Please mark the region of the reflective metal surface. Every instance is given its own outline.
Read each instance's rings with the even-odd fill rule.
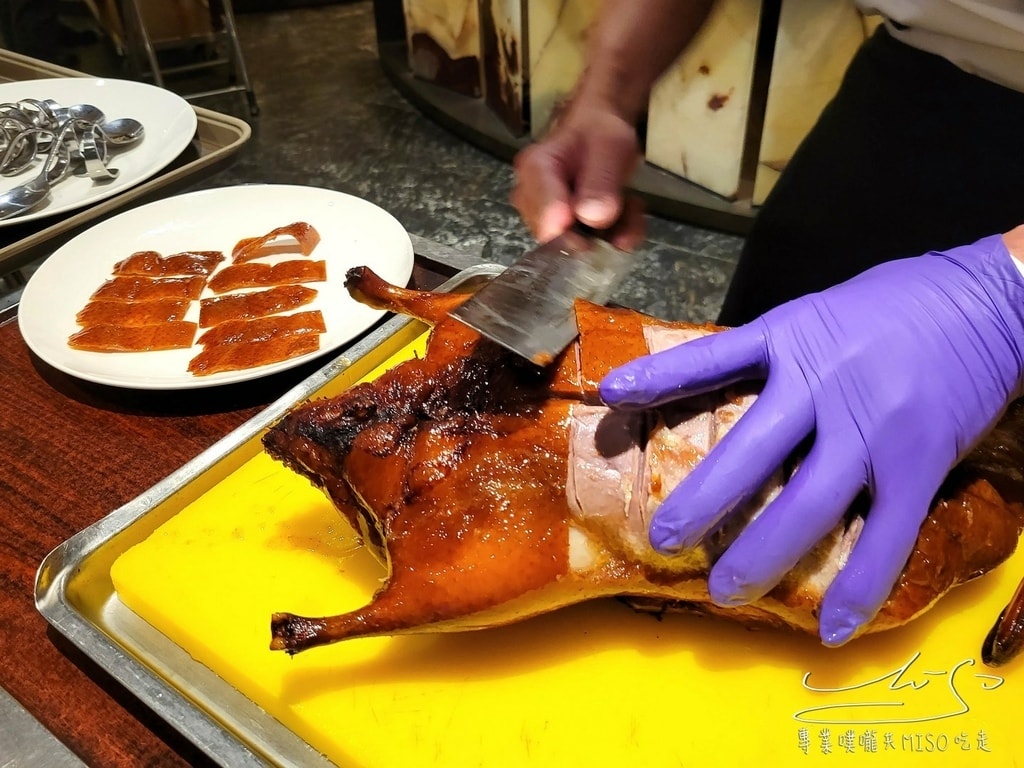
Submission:
[[[48,766],[48,768],[76,768],[86,765],[60,742],[37,720],[31,715],[4,689],[0,687],[0,768],[10,768],[36,766]]]

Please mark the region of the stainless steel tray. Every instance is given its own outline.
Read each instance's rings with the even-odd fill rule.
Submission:
[[[259,438],[266,429],[292,407],[311,397],[339,390],[365,375],[424,332],[424,325],[407,317],[392,317],[257,415],[149,490],[58,546],[44,559],[37,573],[35,597],[37,608],[50,624],[210,757],[224,765],[331,765],[295,734],[157,630],[134,614],[117,597],[109,573],[114,560],[261,450]],[[485,264],[463,270],[438,288],[442,291],[472,290],[501,270],[500,266]]]
[[[383,569],[356,563],[373,559],[345,533],[333,540],[319,513],[337,523],[333,507],[303,479],[262,455],[259,437],[290,408],[311,396],[329,396],[417,349],[425,326],[405,318],[391,318],[237,430],[146,492],[59,546],[44,559],[36,578],[36,606],[53,627],[210,757],[224,765],[329,765],[314,743],[341,765],[627,765],[727,767],[752,764],[831,766],[841,738],[859,754],[870,742],[902,765],[937,743],[947,750],[926,755],[930,768],[971,764],[1020,766],[1019,711],[1021,668],[987,669],[976,658],[980,637],[1016,585],[1024,563],[1024,549],[1001,569],[957,590],[907,627],[859,639],[840,649],[824,648],[816,638],[675,614],[657,620],[631,612],[616,601],[594,601],[480,633],[373,638],[330,646],[293,659],[265,651],[267,606],[244,613],[245,637],[217,620],[236,602],[282,585],[289,601],[307,584],[319,591],[307,605],[337,605],[339,574],[359,581],[358,600],[378,585]],[[187,573],[196,563],[219,565],[205,525],[244,541],[249,534],[236,512],[257,515],[273,549],[314,554],[321,569],[298,577],[266,561],[232,563],[262,588],[230,591],[239,582],[235,573],[201,570],[200,593],[186,589]],[[110,569],[131,559],[134,544],[192,520],[170,559],[153,546],[140,553],[123,595],[144,580],[159,583],[161,603],[190,621],[186,641],[158,614],[133,612],[118,598]],[[502,269],[485,264],[460,273],[440,289],[466,291]],[[243,678],[221,652],[208,667],[188,654],[204,657],[203,640],[212,635],[228,639],[225,652],[242,663]],[[298,486],[317,501],[297,503],[298,515],[278,515]],[[755,705],[759,717],[742,720],[737,738],[736,700]],[[328,711],[315,704],[341,698],[345,706]],[[310,718],[293,717],[295,703],[314,711]],[[271,610],[300,608],[294,602]]]
[[[228,165],[235,154],[251,137],[251,127],[243,120],[194,105],[197,116],[197,132],[190,145],[166,168],[148,180],[105,200],[63,216],[59,215],[4,228],[0,238],[0,275],[11,273],[48,254],[99,219],[122,210],[181,190],[188,185]],[[0,83],[51,77],[89,77],[85,73],[38,60],[9,51],[0,50]]]

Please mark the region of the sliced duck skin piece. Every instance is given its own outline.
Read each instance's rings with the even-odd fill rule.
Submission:
[[[231,320],[246,320],[290,311],[311,303],[318,294],[317,290],[306,286],[291,285],[250,292],[231,294],[201,299],[200,304],[199,327],[209,328]]]
[[[81,326],[102,325],[117,325],[124,326],[157,325],[161,323],[184,320],[192,304],[192,300],[171,298],[145,301],[92,300],[76,316],[76,322]]]
[[[258,341],[251,341],[234,344],[227,344],[205,348],[189,362],[188,371],[194,375],[200,376],[239,370],[244,370],[287,360],[318,351],[320,344],[319,334],[304,333]]]
[[[197,329],[196,322],[175,321],[146,326],[127,326],[93,325],[85,328],[70,337],[68,343],[72,348],[96,352],[145,352],[187,348],[192,346]]]
[[[143,275],[151,277],[188,276],[193,275],[209,276],[226,257],[221,251],[187,251],[164,256],[155,251],[138,251],[114,265],[113,275]]]
[[[222,269],[208,281],[208,288],[215,293],[220,294],[243,288],[264,287],[302,283],[323,282],[327,279],[326,261],[290,260],[273,264],[261,262],[250,262],[230,265]]]
[[[203,332],[197,342],[205,347],[270,341],[277,338],[301,334],[323,334],[327,329],[322,313],[318,310],[308,310],[285,315],[272,315],[251,319],[226,321]]]
[[[298,253],[304,256],[309,256],[320,242],[319,232],[308,222],[294,222],[294,223],[276,228],[261,236],[244,238],[236,243],[232,250],[231,259],[233,264],[239,264],[258,258],[286,253]]]
[[[178,298],[194,300],[200,297],[206,282],[205,276],[197,276],[162,278],[152,278],[140,275],[128,275],[110,278],[91,295],[90,299],[130,301],[147,301],[171,298]]]

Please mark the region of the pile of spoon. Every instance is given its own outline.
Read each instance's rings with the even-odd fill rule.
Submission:
[[[100,109],[90,104],[61,105],[53,100],[24,99],[18,102],[0,104],[0,176],[16,176],[39,162],[39,173],[28,182],[0,194],[0,220],[8,219],[38,208],[49,196],[51,187],[73,174],[88,177],[95,183],[107,182],[117,177],[118,169],[108,166],[110,152],[130,148],[144,137],[144,127],[139,121],[128,117],[108,119]]]

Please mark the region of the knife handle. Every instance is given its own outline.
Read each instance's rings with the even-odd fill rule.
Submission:
[[[574,231],[586,237],[606,239],[605,233],[609,231],[608,229],[600,230],[577,220],[574,223],[571,228]]]

